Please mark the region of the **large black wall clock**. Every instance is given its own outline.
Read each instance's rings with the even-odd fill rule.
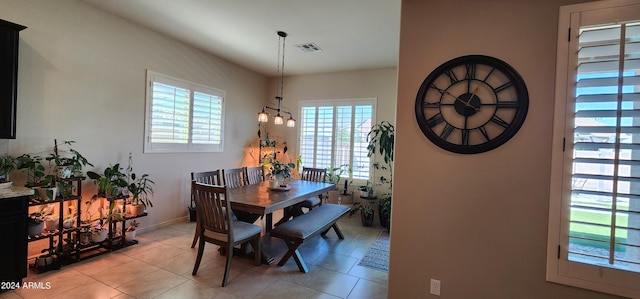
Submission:
[[[425,136],[432,142],[443,149],[460,154],[473,154],[485,152],[494,149],[503,144],[516,134],[525,120],[528,108],[528,93],[524,80],[510,65],[496,58],[480,55],[469,55],[456,58],[446,62],[438,67],[425,78],[417,94],[415,109],[418,124]]]

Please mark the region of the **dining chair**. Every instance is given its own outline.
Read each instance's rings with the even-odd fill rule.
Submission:
[[[215,171],[197,172],[191,172],[191,180],[199,183],[203,183],[213,185],[224,185],[223,182],[220,170],[213,170]],[[194,248],[198,240],[199,234],[199,226],[197,225],[192,243],[191,248]],[[196,222],[198,222],[198,214],[196,211]],[[194,196],[192,193],[191,197],[194,202]]]
[[[253,184],[257,184],[261,182],[265,181],[265,177],[264,168],[263,166],[258,166],[254,167],[245,167],[245,178],[246,178],[249,185]]]
[[[244,168],[234,168],[230,169],[222,169],[222,176],[224,180],[224,185],[229,188],[234,188],[242,186],[247,184]]]
[[[234,248],[234,246],[248,242],[251,244],[254,252],[254,261],[257,267],[261,265],[261,227],[256,225],[232,219],[231,212],[230,201],[226,200],[227,186],[220,186],[204,184],[192,181],[192,193],[194,196],[197,212],[200,218],[197,224],[199,227],[199,242],[198,251],[192,275],[196,275],[202,259],[205,243],[212,243],[220,246],[226,256],[226,261],[224,274],[222,282],[222,287],[226,286],[229,274]]]
[[[310,197],[299,203],[285,209],[283,217],[279,221],[275,223],[275,227],[287,221],[292,217],[294,218],[303,214],[304,214],[302,208],[306,208],[310,210],[322,204],[322,199],[323,195],[322,194],[315,197]],[[325,182],[326,174],[327,169],[320,168],[303,167],[301,174],[301,180],[315,181],[320,182]]]
[[[327,170],[324,168],[318,168],[304,167],[304,165],[301,174],[301,179],[304,180],[320,182],[326,182],[326,176]],[[310,210],[317,206],[320,206],[322,203],[322,195],[317,196],[319,197],[314,197],[308,198],[304,201],[300,203],[301,207],[307,208]]]

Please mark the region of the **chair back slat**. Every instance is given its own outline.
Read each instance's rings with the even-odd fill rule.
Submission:
[[[325,182],[326,178],[326,169],[324,168],[317,168],[303,167],[301,177],[302,180],[314,181],[319,182]]]
[[[199,223],[202,234],[209,230],[214,238],[224,241],[232,239],[232,229],[231,222],[232,217],[228,214],[231,210],[229,201],[225,200],[227,187],[223,186],[209,185],[192,181],[192,191],[199,219]]]
[[[211,185],[224,185],[221,174],[221,170],[214,170],[216,171],[198,172],[192,172],[191,175],[191,180],[195,180],[196,182],[203,183]]]
[[[233,188],[242,186],[247,184],[246,181],[245,172],[244,168],[234,168],[232,169],[224,169],[222,170],[224,181],[224,185],[228,187],[229,188]]]
[[[263,166],[257,166],[255,167],[245,167],[246,172],[245,175],[246,179],[247,177],[248,184],[257,184],[261,182],[265,181],[265,177],[264,168]]]

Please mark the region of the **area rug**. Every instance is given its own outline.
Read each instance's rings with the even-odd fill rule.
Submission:
[[[383,230],[379,235],[376,241],[372,244],[367,253],[361,260],[358,265],[372,268],[383,271],[388,272],[389,250],[389,246],[390,242],[389,233]]]

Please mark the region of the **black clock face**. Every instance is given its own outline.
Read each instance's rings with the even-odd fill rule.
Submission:
[[[480,55],[470,55],[453,59],[441,65],[428,75],[418,91],[415,108],[417,121],[424,135],[437,146],[452,152],[464,154],[474,154],[491,150],[503,144],[516,134],[525,120],[528,108],[528,91],[522,78],[510,65],[496,58]]]

